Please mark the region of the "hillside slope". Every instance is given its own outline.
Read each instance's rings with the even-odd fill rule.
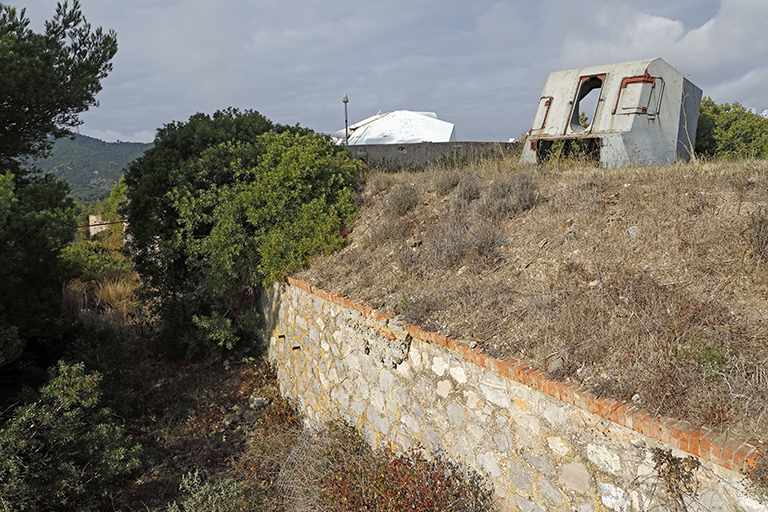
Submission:
[[[49,158],[31,163],[45,172],[51,172],[69,183],[72,189],[71,194],[78,202],[85,203],[108,197],[110,191],[119,180],[125,167],[133,160],[143,155],[145,151],[154,145],[150,143],[116,142],[111,143],[83,135],[76,135],[73,141],[69,138],[57,139]]]
[[[636,168],[608,171],[576,163],[534,167],[519,166],[516,162],[487,161],[460,169],[432,169],[422,173],[387,174],[369,170],[362,193],[364,204],[343,251],[314,260],[309,269],[296,276],[322,289],[347,296],[370,307],[399,314],[404,320],[473,344],[498,359],[515,358],[531,362],[554,378],[582,384],[603,396],[642,403],[654,411],[768,441],[768,239],[768,161],[698,163],[664,168]]]

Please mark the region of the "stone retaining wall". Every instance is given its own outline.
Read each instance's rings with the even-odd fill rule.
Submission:
[[[452,163],[477,160],[488,158],[510,157],[518,151],[522,145],[518,142],[443,142],[439,143],[424,142],[420,143],[394,144],[362,145],[352,145],[347,147],[347,151],[353,159],[363,160],[368,165],[391,170],[404,168],[416,170],[424,168],[433,163],[441,162]]]
[[[324,422],[341,417],[360,428],[366,440],[374,447],[390,444],[398,451],[419,445],[482,472],[494,486],[503,510],[538,511],[589,511],[673,510],[663,482],[654,470],[653,448],[671,449],[674,457],[697,456],[703,465],[696,472],[700,488],[687,501],[689,511],[765,511],[739,471],[758,459],[762,449],[755,440],[729,439],[714,431],[698,429],[670,418],[656,417],[636,406],[598,398],[583,388],[546,379],[543,373],[515,360],[499,361],[471,349],[466,344],[407,325],[402,325],[390,314],[383,314],[291,279],[267,290],[261,300],[270,358],[276,365],[282,394],[295,400],[309,421]]]

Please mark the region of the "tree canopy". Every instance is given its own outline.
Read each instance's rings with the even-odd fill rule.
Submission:
[[[273,282],[303,265],[310,257],[339,248],[344,243],[340,232],[356,211],[353,188],[359,166],[344,151],[324,138],[300,128],[275,125],[255,111],[224,110],[211,116],[196,114],[186,123],[172,123],[158,131],[154,147],[130,165],[125,179],[128,187],[127,214],[130,252],[146,284],[146,290],[159,306],[168,339],[181,341],[187,353],[204,352],[218,346],[232,349],[238,340],[251,338],[255,320],[244,306],[256,297],[258,286]]]
[[[101,82],[112,69],[111,60],[118,50],[115,31],[104,33],[101,28],[93,30],[82,14],[79,1],[75,0],[70,9],[67,2],[58,4],[53,20],[45,22],[45,32],[39,35],[31,30],[23,8],[20,12],[8,5],[0,5],[0,90],[2,94],[0,105],[0,166],[7,168],[18,158],[43,155],[51,148],[52,140],[69,134],[69,129],[80,124],[79,114],[96,105],[95,95],[101,90]]]
[[[0,300],[0,366],[6,365],[22,355],[25,346],[32,342],[32,356],[45,366],[56,359],[59,331],[55,326],[61,313],[61,277],[58,258],[61,251],[74,237],[77,206],[67,197],[68,185],[52,175],[45,175],[23,168],[21,164],[25,158],[43,156],[50,149],[53,139],[68,134],[70,128],[80,124],[78,114],[96,104],[95,95],[101,88],[101,81],[111,69],[110,61],[118,48],[114,32],[104,33],[101,28],[93,30],[82,15],[79,2],[74,0],[71,9],[67,2],[58,5],[53,20],[45,22],[45,32],[39,35],[31,30],[24,11],[0,4],[0,141]]]
[[[740,158],[768,158],[768,119],[749,111],[737,102],[730,104],[716,104],[710,97],[705,97],[702,101],[698,122],[695,148],[697,153],[709,156],[730,156]]]

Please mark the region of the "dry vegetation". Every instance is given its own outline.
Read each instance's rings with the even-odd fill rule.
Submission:
[[[280,395],[276,374],[265,357],[199,361],[175,360],[168,357],[156,336],[154,321],[135,307],[125,316],[118,306],[134,298],[131,293],[114,297],[112,302],[99,301],[101,286],[83,287],[71,281],[63,292],[72,296],[72,307],[85,305],[94,309],[81,309],[76,313],[88,334],[71,348],[71,359],[84,359],[89,367],[103,368],[105,399],[121,419],[129,437],[144,447],[141,465],[117,491],[97,504],[100,510],[199,512],[313,510],[340,511],[351,510],[486,511],[495,509],[495,495],[478,473],[440,458],[425,458],[419,450],[397,455],[386,447],[373,451],[354,427],[341,422],[309,429],[292,403]]]
[[[546,167],[524,167],[511,160],[489,160],[457,169],[436,167],[418,173],[367,171],[361,188],[362,208],[343,251],[316,259],[299,277],[327,291],[343,294],[369,306],[398,313],[409,322],[474,343],[496,358],[522,358],[548,371],[550,377],[585,384],[601,395],[642,402],[655,411],[768,441],[768,221],[768,165],[765,161],[699,162],[664,168],[635,168],[605,171],[577,161],[554,163]]]

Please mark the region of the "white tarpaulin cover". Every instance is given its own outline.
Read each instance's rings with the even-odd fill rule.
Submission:
[[[384,114],[380,113],[349,126],[349,145],[378,144],[393,144],[431,142],[447,142],[456,141],[454,124],[439,120],[435,113],[400,110]],[[345,139],[345,132],[343,129],[331,134],[342,143]]]

